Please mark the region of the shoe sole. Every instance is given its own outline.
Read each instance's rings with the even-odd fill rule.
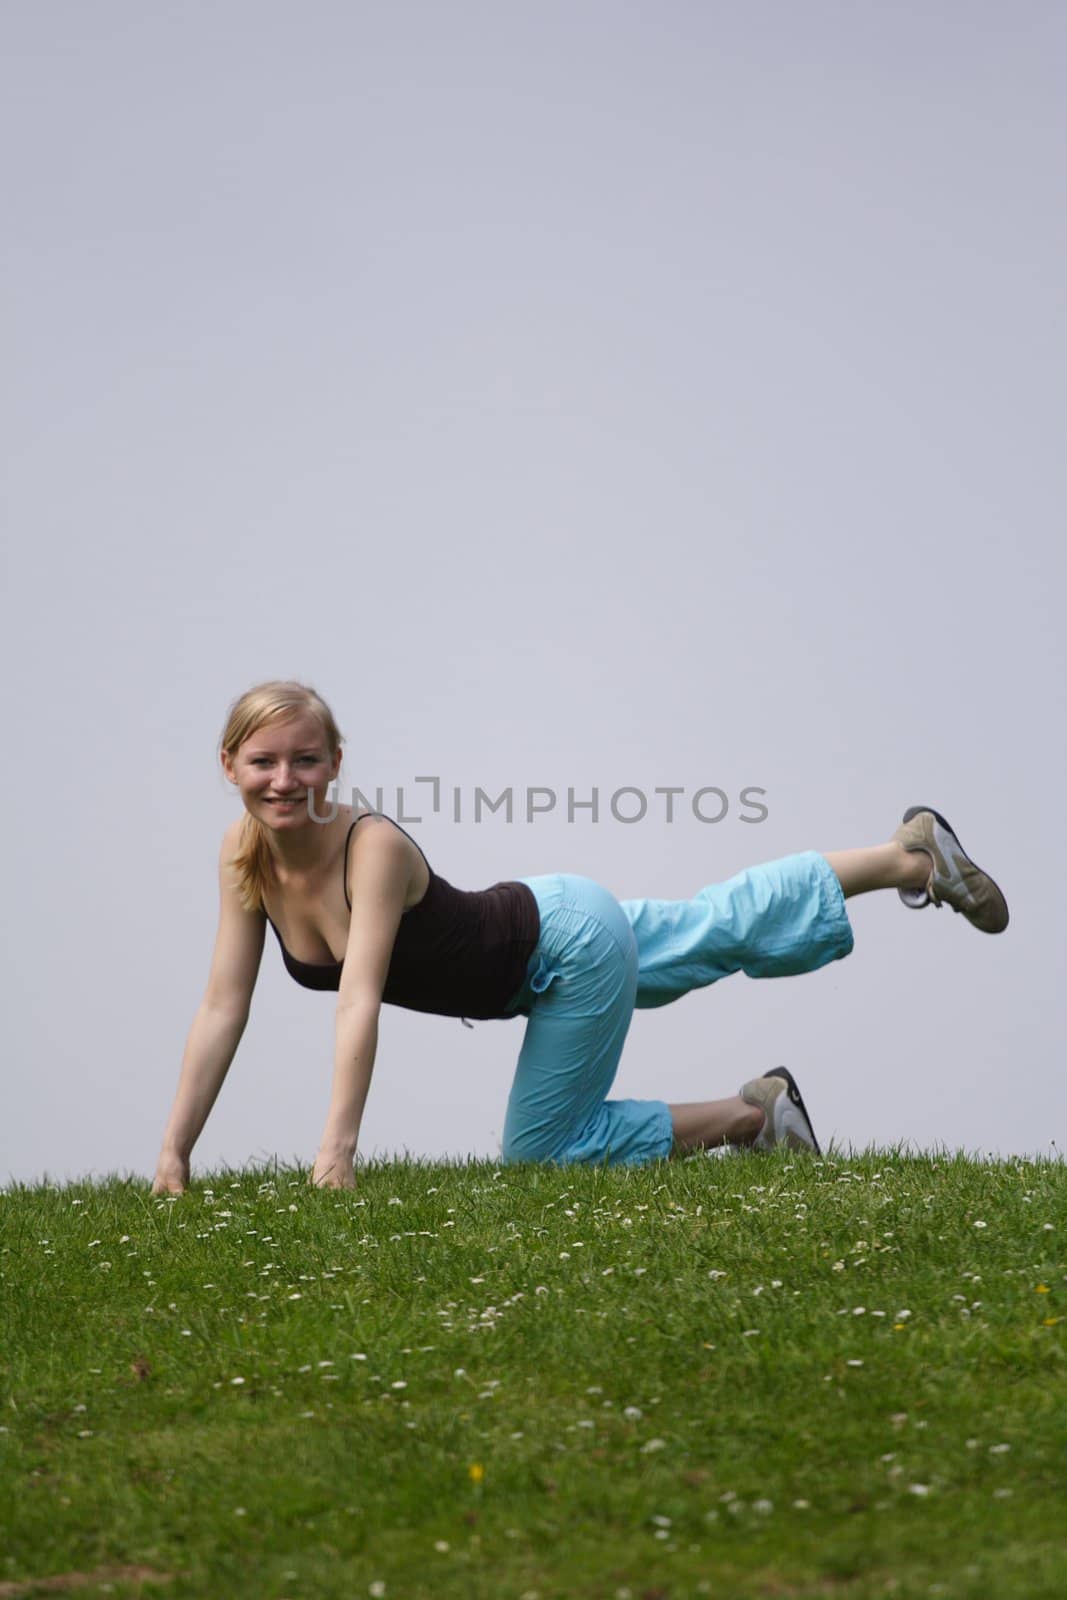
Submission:
[[[812,1121],[795,1080],[789,1070],[784,1067],[779,1067],[761,1075],[767,1078],[778,1078],[784,1081],[791,1102],[805,1119],[811,1138],[815,1153],[821,1156],[822,1152],[814,1131]]]
[[[901,822],[906,823],[925,811],[933,815],[942,828],[952,835],[969,864],[986,878],[996,891],[1004,907],[1005,917],[1004,927],[1007,926],[1008,913],[1007,902],[1002,890],[985,870],[969,855],[951,824],[931,806],[920,805],[907,808]],[[915,902],[904,898],[909,894],[926,894],[926,890],[898,890],[898,893],[908,906],[914,906]],[[1004,930],[989,930],[978,927],[978,931],[987,932]],[[972,922],[972,926],[978,926]]]

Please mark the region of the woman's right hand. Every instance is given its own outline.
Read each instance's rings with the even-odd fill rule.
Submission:
[[[190,1172],[189,1158],[174,1152],[162,1152],[159,1158],[151,1194],[182,1194],[189,1182]]]

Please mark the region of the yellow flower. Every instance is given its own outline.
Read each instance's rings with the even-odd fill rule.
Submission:
[[[902,1331],[906,1328],[906,1324],[902,1322],[897,1322],[893,1324],[893,1331]]]
[[[1050,1327],[1056,1325],[1063,1320],[1062,1317],[1049,1317],[1044,1319],[1043,1326]]]
[[[1047,1294],[1051,1291],[1048,1286],[1044,1284],[1040,1284],[1036,1286],[1036,1292],[1040,1294]]]
[[[469,1475],[472,1482],[478,1484],[484,1479],[484,1467],[479,1463],[474,1463],[469,1466]]]

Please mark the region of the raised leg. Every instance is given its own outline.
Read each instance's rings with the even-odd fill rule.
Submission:
[[[813,971],[851,952],[853,937],[839,880],[826,855],[810,851],[750,868],[721,883],[706,886],[688,900],[630,900],[621,902],[637,942],[639,964],[636,1008],[645,1010],[666,1004],[741,970],[753,978],[780,977]]]
[[[909,851],[895,840],[879,846],[826,853],[825,858],[838,878],[845,898],[878,889],[893,888],[926,888],[933,873],[933,860],[926,851]]]

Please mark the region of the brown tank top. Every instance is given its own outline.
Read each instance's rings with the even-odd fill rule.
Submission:
[[[461,891],[434,872],[417,842],[413,840],[427,864],[430,879],[424,897],[401,915],[382,998],[384,1002],[410,1009],[461,1018],[494,1019],[514,1014],[507,1009],[524,985],[528,964],[541,933],[537,902],[529,886],[519,881],[502,881],[482,891]],[[296,982],[309,989],[338,991],[344,962],[306,963],[290,955],[274,922],[268,917],[279,943],[285,967]],[[347,859],[352,830],[362,818],[355,818],[346,837],[343,881],[346,903],[352,910],[347,889]],[[411,835],[394,823],[410,840]]]

